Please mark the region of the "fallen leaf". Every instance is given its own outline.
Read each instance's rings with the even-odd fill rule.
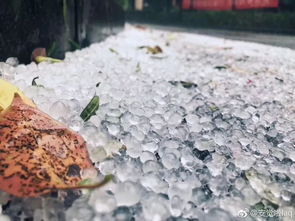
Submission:
[[[232,47],[216,47],[217,50],[232,50],[234,48]]]
[[[220,66],[215,66],[214,69],[220,70],[224,70],[228,68],[229,67],[222,65],[218,65]]]
[[[146,30],[147,28],[145,26],[139,25],[135,25],[135,28],[142,30]]]
[[[281,83],[285,82],[284,81],[284,80],[277,77],[274,78],[277,80]]]
[[[46,62],[51,63],[57,63],[62,62],[62,60],[49,57],[41,56],[37,56],[35,59],[36,63]]]
[[[147,52],[151,54],[156,54],[163,53],[163,51],[161,47],[156,45],[156,46],[153,47],[149,46],[141,46],[137,48],[142,49],[147,49]]]
[[[167,81],[174,86],[180,85],[179,84],[185,88],[189,89],[190,88],[195,88],[199,86],[196,84],[196,83],[184,81]]]
[[[41,56],[46,57],[47,55],[46,49],[44,48],[35,48],[33,51],[31,56],[31,60],[36,62],[36,57]]]
[[[139,62],[138,62],[136,66],[136,73],[141,72],[141,66]]]
[[[212,112],[214,112],[220,109],[216,106],[214,105],[209,107]]]
[[[109,48],[110,52],[115,53],[113,54],[119,55],[119,54],[115,49],[111,48]]]
[[[19,94],[22,98],[25,103],[34,107],[36,105],[28,98],[15,86],[7,81],[0,79],[0,113],[3,109],[4,110],[10,106],[13,100],[14,96],[15,93]]]
[[[82,179],[79,172],[87,168],[94,168],[88,154],[85,141],[80,135],[72,131],[46,114],[34,107],[27,105],[18,94],[15,94],[12,104],[0,114],[0,189],[10,194],[20,197],[34,197],[42,195],[58,189],[93,188],[104,184],[104,182],[89,186],[81,184]]]
[[[88,121],[91,117],[91,116],[95,115],[95,114],[99,107],[99,97],[95,95],[84,109],[80,115],[80,116],[84,121]]]
[[[36,80],[40,78],[38,77],[34,77],[36,78],[33,78],[32,82],[32,86],[41,87],[45,88],[43,87],[45,86],[38,84],[37,84]]]

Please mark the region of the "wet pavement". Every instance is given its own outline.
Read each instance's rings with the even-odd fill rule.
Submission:
[[[264,33],[258,33],[242,31],[225,30],[207,29],[200,29],[184,27],[174,26],[169,26],[150,24],[141,24],[143,25],[152,28],[162,30],[177,32],[182,32],[198,34],[211,36],[224,38],[234,40],[238,40],[252,42],[260,43],[275,46],[282,47],[286,48],[295,49],[295,36],[289,35],[278,34]]]

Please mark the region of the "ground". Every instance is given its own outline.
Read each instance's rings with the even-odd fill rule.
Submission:
[[[13,201],[5,213],[12,216],[14,205],[22,208],[23,216],[40,220],[45,217],[49,220],[154,220],[225,220],[294,220],[295,214],[295,162],[295,115],[294,96],[295,50],[193,34],[155,30],[139,26],[127,25],[123,32],[82,50],[67,54],[64,62],[55,64],[42,63],[2,68],[3,76],[21,88],[27,96],[33,99],[39,108],[81,134],[87,142],[88,149],[92,160],[103,175],[113,174],[115,178],[112,183],[91,192],[87,191],[67,209],[61,209],[59,199],[41,198],[42,204],[36,203],[36,207],[25,208],[24,201]],[[100,98],[100,107],[94,116],[85,124],[78,115],[96,93]],[[37,83],[44,87],[30,86],[32,79],[38,76]],[[152,54],[155,46],[159,46],[163,53]],[[118,151],[122,143],[128,149]],[[7,200],[2,199],[0,203],[5,204]]]

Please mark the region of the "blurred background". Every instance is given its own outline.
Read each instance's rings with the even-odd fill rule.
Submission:
[[[182,25],[198,28],[210,28],[236,30],[245,30],[259,32],[286,33],[295,33],[295,13],[295,0],[159,0],[119,0],[120,4],[127,12],[127,19],[136,22],[149,22],[168,25]]]
[[[266,42],[270,35],[278,35],[282,36],[273,40],[271,44],[278,45],[286,44],[288,47],[295,48],[293,35],[295,34],[295,0],[289,0],[49,0],[0,0],[0,61],[4,61],[9,57],[16,57],[23,63],[30,63],[33,49],[40,47],[46,48],[48,56],[63,58],[66,51],[71,51],[85,47],[94,42],[98,42],[122,30],[126,22],[148,26],[155,28],[203,33],[218,36],[225,36],[245,40],[246,34],[249,40]],[[250,34],[263,33],[268,36],[259,37]]]

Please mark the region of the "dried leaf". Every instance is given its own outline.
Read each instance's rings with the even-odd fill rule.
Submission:
[[[147,28],[145,26],[139,25],[135,25],[135,28],[142,30],[146,30]]]
[[[154,55],[156,54],[163,53],[163,51],[161,47],[156,45],[156,46],[153,47],[149,46],[141,46],[137,48],[142,49],[147,49],[147,52]]]
[[[151,51],[152,54],[156,54],[161,53],[163,52],[162,48],[158,46],[155,46]]]
[[[57,189],[87,188],[79,184],[82,180],[80,176],[80,170],[93,167],[86,148],[86,143],[80,135],[68,129],[64,126],[36,108],[25,104],[19,95],[15,94],[12,105],[0,113],[0,189],[18,197],[34,197],[42,195]],[[97,186],[101,185],[100,182]],[[94,187],[93,184],[90,188]]]

